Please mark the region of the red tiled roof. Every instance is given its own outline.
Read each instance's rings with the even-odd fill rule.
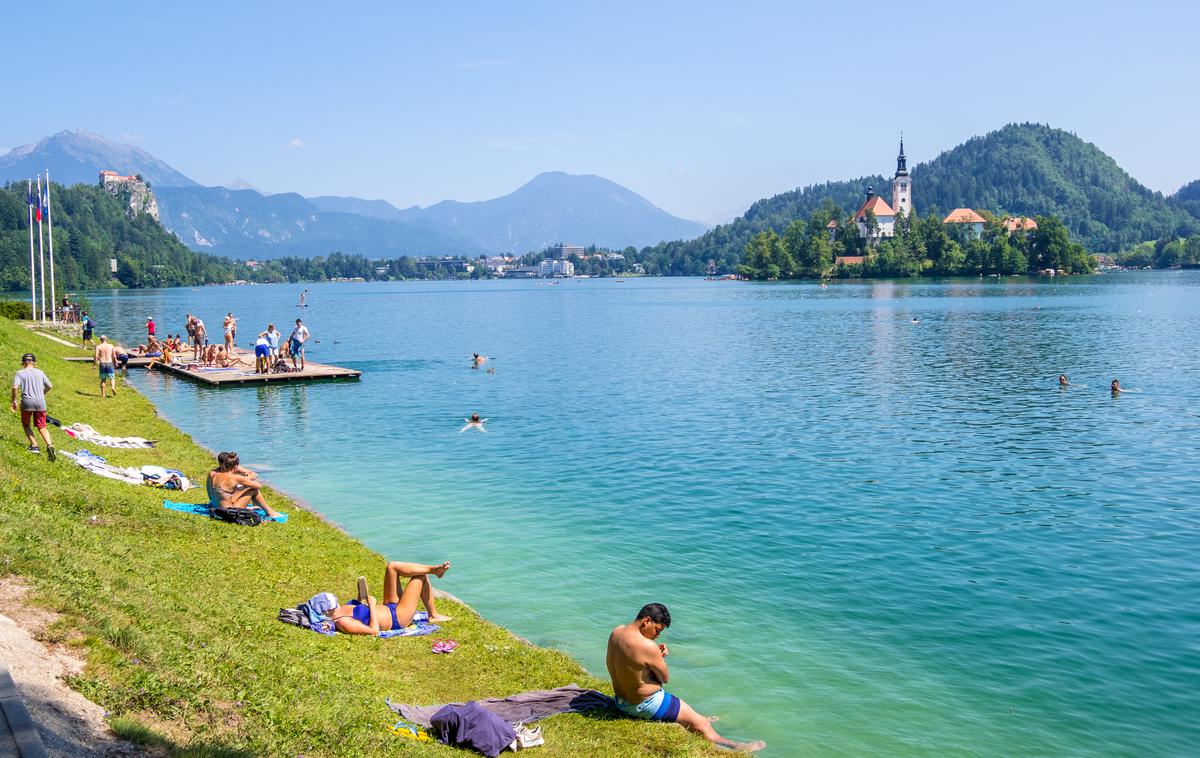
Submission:
[[[873,212],[876,217],[887,216],[895,216],[895,211],[885,202],[881,196],[873,195],[862,204],[855,215],[855,220],[864,220],[867,211]]]
[[[969,208],[957,208],[943,219],[943,224],[954,223],[985,223],[985,219],[973,210]]]
[[[1030,218],[1024,217],[1010,217],[1004,221],[1005,228],[1010,232],[1014,232],[1022,230],[1027,231],[1037,230],[1037,222]]]

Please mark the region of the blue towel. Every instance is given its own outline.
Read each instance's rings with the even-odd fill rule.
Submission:
[[[211,505],[207,503],[200,503],[196,504],[175,502],[164,500],[163,502],[164,508],[168,509],[196,515],[211,516]],[[261,508],[256,508],[265,521],[274,521],[278,523],[286,523],[288,519],[288,515],[281,512],[277,518],[269,518]]]
[[[428,635],[440,629],[438,625],[428,621],[428,613],[419,611],[414,614],[412,621],[409,626],[399,629],[381,631],[378,636],[382,638],[403,637],[411,637]]]

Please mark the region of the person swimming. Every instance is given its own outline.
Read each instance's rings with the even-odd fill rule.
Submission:
[[[470,428],[475,428],[482,432],[486,432],[484,425],[488,419],[479,417],[481,416],[477,412],[473,412],[469,418],[465,418],[466,425],[460,429],[460,433]]]
[[[478,369],[483,364],[488,360],[486,356],[483,356],[478,353],[473,353],[472,368]]]
[[[1058,378],[1058,383],[1060,387],[1065,387],[1070,386],[1068,378],[1065,374],[1060,374]]]
[[[1123,392],[1129,391],[1121,387],[1118,379],[1114,378],[1111,382],[1110,387],[1111,392],[1114,396],[1119,394]]]

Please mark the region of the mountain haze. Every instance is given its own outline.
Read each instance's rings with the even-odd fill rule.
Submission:
[[[241,179],[230,182],[231,187],[203,187],[141,148],[118,144],[96,134],[78,130],[62,132],[0,156],[0,181],[22,181],[48,167],[55,182],[96,184],[100,169],[144,176],[158,197],[163,225],[194,250],[245,258],[324,255],[337,250],[371,256],[469,255],[530,252],[560,241],[611,247],[641,246],[702,233],[704,225],[672,216],[630,190],[598,176],[575,176],[559,172],[542,174],[510,194],[491,200],[467,203],[447,200],[427,208],[399,209],[382,200],[324,196],[307,199],[293,193],[263,194]]]
[[[36,143],[15,148],[0,158],[0,182],[19,181],[31,178],[48,169],[54,182],[66,185],[78,183],[96,184],[100,170],[112,170],[129,175],[139,174],[155,188],[162,186],[199,186],[195,182],[146,151],[131,145],[115,143],[99,135],[81,130],[70,130],[57,133]]]

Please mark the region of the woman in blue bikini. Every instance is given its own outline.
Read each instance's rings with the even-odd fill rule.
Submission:
[[[436,565],[430,565],[392,561],[385,566],[383,604],[379,603],[370,595],[365,603],[355,599],[324,614],[334,621],[337,631],[349,634],[377,635],[379,632],[403,628],[411,624],[419,602],[424,605],[428,613],[430,622],[445,622],[451,618],[437,613],[432,592],[431,576],[441,578],[450,567],[449,561]],[[409,580],[402,590],[400,581],[402,577]]]

